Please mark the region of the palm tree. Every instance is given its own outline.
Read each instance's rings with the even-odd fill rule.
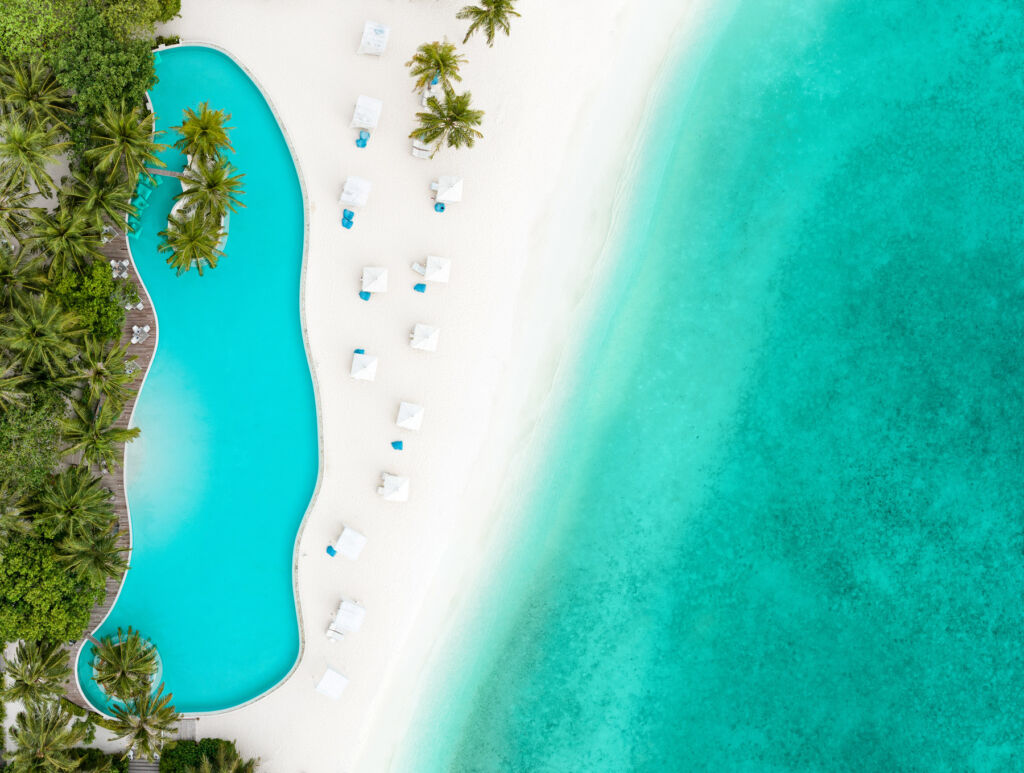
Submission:
[[[68,751],[87,737],[88,722],[72,722],[73,718],[61,705],[52,703],[30,703],[18,715],[10,732],[18,748],[10,755],[10,770],[14,773],[55,773],[61,771],[73,771],[78,765],[77,760],[71,760]]]
[[[158,667],[158,660],[155,646],[130,627],[125,631],[118,627],[116,638],[109,635],[104,637],[92,648],[94,673],[94,679],[107,695],[126,701],[143,694],[150,694],[152,686],[151,680]]]
[[[510,16],[520,17],[519,13],[514,10],[515,0],[480,0],[480,5],[463,7],[455,16],[459,19],[471,19],[463,44],[478,30],[484,30],[488,46],[493,46],[496,33],[500,28],[506,35],[510,35]]]
[[[436,143],[434,153],[446,144],[450,148],[472,147],[477,139],[484,135],[474,127],[481,125],[484,112],[470,108],[471,93],[457,94],[452,89],[446,89],[443,103],[435,97],[429,97],[427,105],[429,111],[416,114],[421,125],[409,135],[426,143]]]
[[[58,558],[83,582],[93,587],[102,585],[107,578],[117,578],[129,567],[125,555],[127,548],[120,544],[121,532],[108,531],[100,533],[65,537],[58,545]]]
[[[100,249],[102,245],[102,231],[91,214],[81,207],[72,207],[64,203],[51,213],[40,210],[33,213],[31,234],[26,239],[26,245],[38,252],[51,257],[48,273],[51,278],[60,277],[66,270],[81,269],[92,259],[105,259]]]
[[[46,282],[39,257],[30,255],[24,250],[15,251],[8,242],[0,241],[0,308],[11,308],[23,304],[29,295],[42,292]]]
[[[77,352],[76,341],[83,333],[77,316],[63,310],[51,295],[28,295],[23,303],[11,310],[8,317],[0,327],[0,347],[7,350],[24,371],[36,371],[54,380],[68,372],[70,358]]]
[[[69,536],[80,537],[110,530],[115,522],[111,492],[102,486],[102,480],[92,474],[88,467],[81,465],[72,465],[62,470],[48,479],[36,497],[33,518],[36,528],[44,537],[51,538]]]
[[[30,382],[30,378],[9,365],[0,361],[0,414],[12,409],[25,408],[27,395],[23,387]]]
[[[158,234],[165,240],[158,245],[158,251],[163,253],[172,252],[166,262],[180,274],[188,271],[195,265],[201,277],[205,264],[214,269],[224,253],[218,248],[222,233],[219,223],[200,216],[178,215],[173,214],[169,217],[168,228]]]
[[[18,118],[7,118],[0,126],[0,162],[4,162],[7,171],[16,185],[25,186],[31,180],[40,194],[49,195],[53,188],[53,181],[47,170],[47,166],[55,162],[68,143],[59,141],[56,129],[42,126],[30,126]]]
[[[45,64],[40,56],[36,56],[19,62],[5,61],[0,68],[0,101],[3,105],[5,114],[17,115],[29,125],[65,128],[64,120],[72,113],[71,104],[66,91],[60,84],[50,67]]]
[[[252,759],[244,760],[239,754],[235,746],[227,742],[219,744],[214,758],[204,757],[199,766],[188,769],[186,773],[254,773],[259,763],[259,759]]]
[[[173,706],[169,705],[173,694],[162,695],[164,687],[162,683],[156,693],[146,691],[134,697],[124,706],[114,704],[111,709],[115,719],[102,722],[104,727],[112,731],[116,738],[127,738],[130,742],[130,747],[149,760],[153,760],[165,742],[169,740],[176,728],[179,717]]]
[[[466,62],[466,58],[457,52],[455,45],[446,40],[442,42],[437,41],[420,45],[413,56],[405,65],[411,68],[410,75],[416,79],[413,90],[424,90],[436,80],[446,90],[452,88],[452,79],[462,82],[459,72],[460,65]]]
[[[118,108],[107,104],[102,116],[97,119],[91,139],[94,145],[86,154],[87,158],[95,164],[98,171],[107,174],[110,179],[119,177],[123,182],[133,185],[139,173],[149,174],[146,165],[165,166],[156,154],[166,147],[155,141],[154,115],[144,113],[140,107],[127,108],[123,101]]]
[[[24,515],[25,510],[23,501],[16,495],[9,491],[8,484],[5,482],[0,485],[0,550],[6,548],[14,538],[27,536],[32,531],[32,523]]]
[[[18,179],[12,172],[10,164],[0,166],[0,239],[18,239],[29,221],[29,216],[33,210],[31,203],[36,197],[35,191]]]
[[[57,643],[26,641],[20,641],[17,646],[14,659],[7,661],[6,675],[13,681],[4,691],[4,699],[26,703],[44,703],[61,696],[64,690],[64,683],[71,673],[67,652]]]
[[[202,102],[197,111],[187,107],[184,112],[184,119],[181,125],[172,128],[183,136],[173,144],[178,150],[191,156],[201,164],[207,164],[218,159],[223,150],[233,150],[228,135],[228,130],[232,128],[224,125],[231,116],[222,110],[211,110],[207,102]]]
[[[98,176],[92,173],[79,170],[72,174],[71,183],[63,192],[63,197],[75,203],[93,216],[101,227],[107,222],[119,228],[124,228],[125,216],[137,214],[137,210],[131,203],[131,188],[123,179]]]
[[[94,402],[87,404],[75,401],[72,405],[74,415],[62,419],[62,432],[64,440],[70,444],[64,451],[65,455],[81,452],[84,461],[110,468],[119,465],[119,445],[133,441],[139,434],[139,428],[123,428],[113,426],[119,417],[119,409],[111,409],[111,402],[104,402],[101,407]]]
[[[184,208],[189,211],[195,211],[208,220],[218,222],[229,211],[237,211],[237,206],[244,206],[238,198],[244,193],[241,180],[244,174],[233,174],[235,168],[223,158],[210,164],[200,164],[186,170],[182,175],[183,191],[176,198],[185,202]]]
[[[71,378],[84,383],[84,391],[89,400],[107,399],[119,407],[124,405],[127,399],[135,392],[127,387],[135,378],[134,374],[127,372],[126,364],[137,359],[134,355],[128,355],[127,345],[109,344],[90,335],[85,338],[77,362],[77,374]]]

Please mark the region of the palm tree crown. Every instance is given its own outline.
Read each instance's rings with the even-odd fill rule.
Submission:
[[[156,154],[165,147],[155,141],[154,115],[144,113],[140,107],[126,107],[123,102],[118,108],[108,104],[103,114],[96,122],[91,140],[95,145],[87,153],[87,157],[95,164],[98,171],[132,184],[140,173],[146,173],[146,165],[165,166]]]
[[[6,113],[18,116],[29,125],[59,128],[64,127],[64,120],[72,111],[68,94],[58,81],[50,67],[39,56],[17,62],[7,61],[0,65],[0,100]]]
[[[112,705],[113,721],[104,722],[104,726],[111,730],[117,738],[128,738],[132,748],[146,758],[152,760],[159,752],[165,742],[169,740],[177,725],[178,716],[170,702],[173,694],[162,695],[164,687],[162,683],[155,694],[148,691],[136,696],[124,706]]]
[[[107,695],[126,701],[136,696],[150,693],[152,688],[151,680],[158,667],[157,650],[151,642],[129,627],[126,632],[119,628],[116,637],[105,636],[92,648],[95,681]]]
[[[86,403],[76,402],[72,404],[73,416],[63,418],[62,425],[63,438],[68,444],[64,451],[65,455],[81,452],[83,461],[109,468],[117,467],[119,460],[119,445],[134,440],[139,434],[139,428],[123,428],[113,426],[119,417],[119,409],[111,407],[111,402],[104,402],[101,406],[95,403]]]
[[[222,150],[233,150],[228,135],[228,130],[232,128],[224,125],[231,116],[222,110],[211,110],[207,101],[199,105],[198,111],[188,108],[184,111],[185,117],[181,125],[172,127],[182,135],[174,144],[177,149],[191,156],[203,165],[218,159]]]
[[[172,253],[166,262],[180,274],[188,271],[195,265],[201,277],[205,265],[215,269],[223,252],[218,248],[222,232],[217,221],[205,218],[200,215],[190,216],[186,214],[178,215],[173,214],[169,217],[168,228],[158,234],[165,240],[158,245],[158,251]]]
[[[7,661],[6,676],[12,680],[4,693],[5,699],[20,701],[24,703],[45,702],[61,696],[64,690],[64,681],[72,674],[68,661],[68,653],[57,643],[22,641],[17,646],[14,659]]]
[[[30,703],[18,715],[10,732],[18,748],[10,755],[11,769],[15,773],[53,773],[63,771],[71,771],[78,767],[78,761],[70,759],[69,750],[84,739],[88,731],[87,722],[73,722],[73,717],[58,703]]]
[[[515,0],[480,0],[480,4],[476,6],[465,6],[455,16],[460,19],[469,19],[470,21],[463,43],[467,42],[476,31],[483,29],[488,46],[493,46],[496,33],[500,29],[506,36],[510,34],[510,16],[520,17],[519,13],[514,10]]]
[[[127,363],[136,359],[135,355],[129,355],[125,344],[109,344],[90,335],[86,337],[77,360],[77,373],[72,379],[81,383],[89,400],[97,400],[104,398],[121,407],[134,392],[128,386],[136,376],[127,370]]]
[[[42,292],[46,282],[39,256],[29,256],[27,251],[21,250],[17,252],[6,242],[0,240],[0,308],[11,308],[23,304],[29,295]]]
[[[137,214],[137,210],[131,203],[131,193],[130,184],[118,177],[100,177],[93,173],[79,170],[72,174],[71,182],[62,193],[64,199],[69,200],[91,215],[101,227],[107,222],[119,228],[124,228],[125,215]]]
[[[62,470],[48,479],[36,499],[33,519],[38,531],[47,538],[90,535],[110,530],[114,524],[115,517],[111,503],[112,493],[102,486],[101,478],[94,476],[85,465],[72,465]]]
[[[32,202],[36,197],[36,193],[22,180],[11,174],[8,166],[0,166],[0,239],[17,239],[22,233],[33,210]]]
[[[129,567],[124,555],[128,549],[120,543],[121,532],[108,531],[90,534],[65,537],[58,545],[58,558],[83,582],[93,587],[102,585],[106,579],[119,577]]]
[[[53,189],[53,181],[47,170],[47,166],[55,162],[68,143],[59,141],[57,130],[40,125],[31,126],[18,118],[9,118],[0,125],[0,160],[5,166],[5,175],[9,175],[16,185],[23,186],[31,182],[42,195],[49,195]]]
[[[41,210],[33,211],[31,235],[26,238],[26,244],[37,252],[51,257],[48,272],[51,278],[60,277],[66,270],[83,268],[92,260],[105,258],[100,250],[102,243],[102,230],[93,216],[83,208],[63,203],[52,213]]]
[[[217,222],[229,211],[235,212],[239,206],[244,206],[239,198],[243,193],[241,178],[244,174],[233,174],[236,169],[225,159],[220,159],[208,164],[199,164],[185,170],[182,176],[183,190],[176,198],[185,202],[184,208],[189,211],[196,211],[201,217]]]
[[[476,128],[482,121],[484,112],[470,108],[471,93],[457,94],[450,89],[446,89],[443,103],[437,97],[429,97],[427,105],[427,112],[416,113],[421,125],[409,135],[426,143],[435,143],[435,152],[445,144],[450,148],[472,147],[476,139],[484,136]]]
[[[259,763],[259,759],[243,759],[233,744],[224,742],[220,744],[213,759],[205,756],[198,767],[189,768],[187,773],[255,773],[256,768]]]
[[[445,89],[452,89],[452,81],[462,81],[458,68],[467,59],[457,52],[455,45],[446,40],[442,42],[437,41],[420,45],[413,56],[405,65],[410,68],[410,74],[415,80],[414,90],[424,90],[436,80]]]
[[[83,331],[76,316],[63,310],[50,295],[29,295],[19,307],[13,308],[0,328],[0,348],[6,349],[25,371],[36,371],[51,379],[58,378],[67,372],[70,358],[77,352],[75,341],[82,335]]]

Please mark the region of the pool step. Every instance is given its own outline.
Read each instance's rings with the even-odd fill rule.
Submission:
[[[138,759],[129,761],[128,769],[129,773],[158,773],[159,769],[158,763]]]

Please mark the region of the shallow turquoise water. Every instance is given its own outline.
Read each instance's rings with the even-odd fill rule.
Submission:
[[[232,215],[225,257],[200,279],[195,270],[177,277],[156,248],[179,181],[163,177],[129,245],[157,310],[160,327],[159,348],[133,417],[143,434],[127,451],[127,492],[132,515],[134,550],[124,590],[100,634],[132,625],[154,641],[164,662],[164,679],[179,711],[206,711],[233,706],[265,691],[286,675],[298,654],[299,640],[292,584],[294,538],[313,490],[318,472],[318,446],[314,396],[300,328],[299,287],[304,234],[302,193],[296,171],[280,128],[258,89],[229,57],[211,49],[189,45],[164,52],[157,67],[159,82],[151,94],[159,130],[181,123],[182,110],[206,100],[231,114],[232,163],[245,175],[244,209]],[[99,703],[101,696],[88,677],[88,647],[78,664],[89,699]],[[172,149],[161,154],[170,170],[181,170],[185,158]],[[160,139],[169,144],[178,136],[170,131]]]
[[[1024,768],[1024,171],[1024,10],[1018,2],[744,0],[713,24],[707,51],[681,62],[650,136],[620,270],[581,362],[578,381],[550,449],[520,537],[443,664],[401,766],[408,770],[497,771],[1009,771]]]

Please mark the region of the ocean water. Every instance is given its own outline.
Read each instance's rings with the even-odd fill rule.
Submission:
[[[207,47],[182,46],[163,52],[156,68],[159,82],[150,93],[163,143],[174,143],[184,108],[204,102],[230,113],[231,162],[244,176],[243,208],[231,215],[225,254],[216,269],[176,275],[156,248],[180,182],[163,176],[129,244],[159,318],[159,339],[156,355],[132,419],[142,434],[127,450],[126,481],[134,539],[131,565],[122,592],[97,637],[132,625],[156,644],[163,663],[163,679],[181,712],[209,711],[238,705],[270,688],[287,674],[299,653],[299,637],[292,583],[293,550],[296,533],[313,491],[319,469],[315,402],[300,325],[300,281],[304,238],[303,201],[298,176],[280,127],[258,88],[228,56]],[[90,647],[84,647],[77,669],[86,696],[100,707],[106,702],[90,676]],[[181,171],[185,157],[171,147],[160,155],[171,171]]]
[[[587,345],[516,536],[447,654],[398,767],[418,771],[1015,771],[1024,769],[1024,56],[1024,8],[1018,0],[804,0],[742,0],[711,22],[699,55],[681,58],[648,134],[618,271]]]

